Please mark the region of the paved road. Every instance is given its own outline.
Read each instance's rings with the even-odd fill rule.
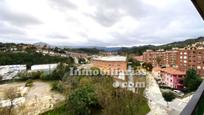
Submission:
[[[147,87],[145,91],[146,96],[149,101],[149,105],[151,109],[150,113],[147,115],[179,115],[179,114],[183,109],[189,101],[190,100],[192,96],[187,97],[182,99],[176,99],[171,102],[169,102],[169,106],[167,109],[167,104],[165,100],[164,100],[161,92],[158,85],[155,80],[153,76],[150,74],[148,74],[147,79]]]
[[[168,105],[167,104],[163,98],[159,88],[156,82],[151,74],[148,74],[147,79],[147,86],[145,92],[146,97],[149,101],[148,102],[149,105],[151,110],[148,114],[149,115],[168,115],[167,110],[164,108]]]

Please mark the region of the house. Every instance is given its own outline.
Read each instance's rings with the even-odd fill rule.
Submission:
[[[135,56],[134,59],[138,60],[136,61],[144,62],[144,58],[143,55],[141,56]]]
[[[164,68],[160,71],[162,82],[163,83],[169,87],[171,88],[178,89],[182,89],[183,87],[183,80],[185,76],[185,72],[175,69],[171,67],[167,67],[169,68]]]

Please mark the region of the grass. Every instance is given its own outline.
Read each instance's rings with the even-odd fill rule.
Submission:
[[[66,108],[64,104],[62,105],[59,107],[58,107],[53,110],[51,110],[40,115],[68,115],[68,110],[67,112]]]
[[[124,89],[118,89],[116,93],[118,95],[115,95],[115,91],[117,90],[112,87],[112,83],[113,81],[109,78],[105,78],[101,79],[82,77],[79,81],[77,87],[82,87],[83,85],[90,84],[95,88],[95,92],[98,100],[98,102],[101,106],[102,107],[99,111],[93,112],[92,115],[124,115],[122,114],[132,115],[136,114],[137,115],[146,115],[150,110],[147,99],[143,96],[143,92],[144,90],[143,88],[139,90],[138,94],[131,93],[131,92]],[[65,103],[61,104],[60,104],[54,108],[54,109],[44,113],[41,115],[72,115],[73,111],[66,107],[65,104]],[[135,82],[145,82],[146,80],[147,79],[143,78],[136,77]]]

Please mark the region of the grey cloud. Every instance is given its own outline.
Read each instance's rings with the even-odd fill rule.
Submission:
[[[118,10],[115,9],[105,10],[101,8],[99,8],[94,15],[87,14],[87,16],[89,16],[93,18],[99,23],[104,26],[109,27],[113,25],[119,21],[121,19],[122,15],[123,14],[120,14]]]
[[[89,0],[90,4],[96,6],[96,11],[94,15],[89,15],[93,18],[99,23],[104,26],[106,26],[108,27],[113,25],[119,21],[124,16],[131,16],[138,19],[146,16],[152,12],[150,11],[154,8],[148,5],[146,5],[140,0],[127,0],[129,1],[121,0],[107,0],[109,1],[101,0]],[[146,8],[147,6],[148,8],[148,9]]]
[[[76,9],[77,7],[77,6],[68,0],[50,0],[50,4],[51,6],[60,10],[72,9]]]
[[[21,35],[26,34],[24,32],[18,29],[13,27],[0,22],[0,28],[1,26],[0,31],[0,35],[2,35],[15,34]]]
[[[47,36],[50,38],[59,39],[68,39],[70,38],[64,35],[58,34],[51,34]]]
[[[33,16],[21,13],[17,13],[13,12],[8,9],[6,9],[0,8],[0,21],[8,22],[9,23],[19,26],[23,26],[32,25],[41,24],[41,22],[37,19],[34,17]]]

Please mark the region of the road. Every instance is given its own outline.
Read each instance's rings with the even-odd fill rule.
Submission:
[[[170,101],[167,108],[167,103],[163,98],[162,94],[159,87],[154,78],[151,74],[148,74],[147,79],[147,87],[145,91],[145,94],[147,98],[149,101],[149,103],[148,103],[151,109],[150,113],[147,115],[179,115],[180,113],[187,104],[191,98],[192,96],[192,95],[182,99],[177,99],[179,98],[174,99],[171,103]]]

